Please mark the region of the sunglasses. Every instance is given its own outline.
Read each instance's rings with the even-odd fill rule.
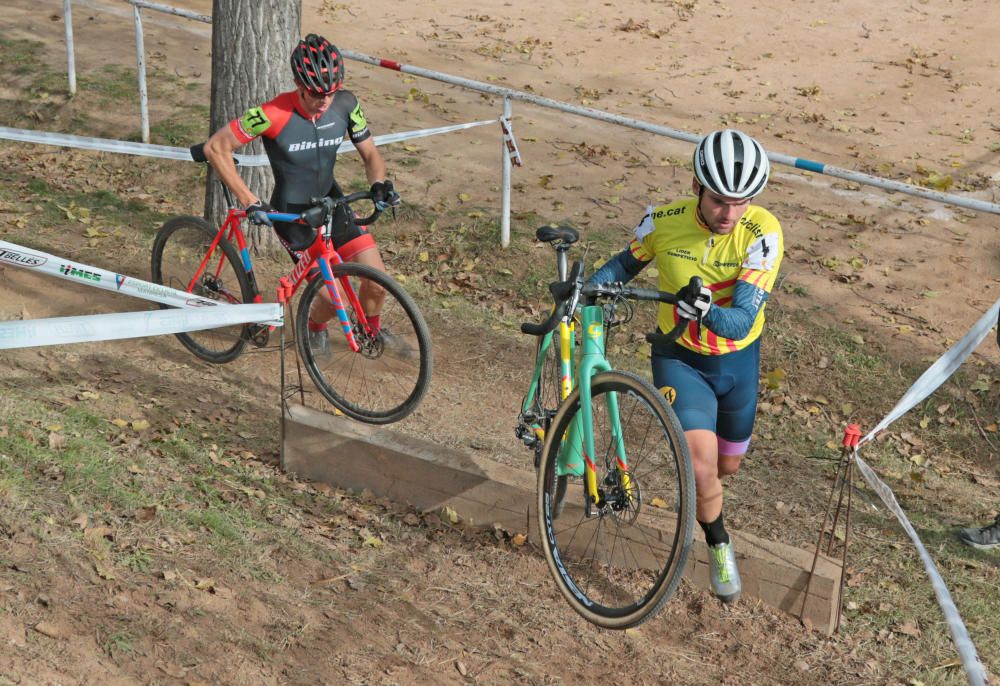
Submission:
[[[338,89],[335,89],[327,93],[319,93],[305,89],[303,86],[302,92],[305,96],[313,100],[323,100],[332,97],[336,93]]]

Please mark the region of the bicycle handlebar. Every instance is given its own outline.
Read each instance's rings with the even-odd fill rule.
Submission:
[[[541,323],[522,323],[521,331],[527,335],[541,336],[553,331],[564,317],[575,309],[577,299],[582,297],[588,300],[619,297],[640,301],[653,301],[670,304],[675,304],[678,300],[677,294],[651,289],[631,287],[620,283],[586,284],[582,283],[582,263],[577,261],[569,278],[565,281],[551,283],[549,289],[555,303],[551,314],[547,320]],[[673,342],[681,335],[688,324],[688,320],[682,319],[671,331],[665,334],[656,332],[646,334],[646,340],[652,344],[668,344]],[[690,292],[699,293],[704,283],[700,276],[692,276],[687,287]]]
[[[575,261],[571,273],[566,281],[550,283],[549,288],[555,304],[549,318],[544,323],[522,323],[521,331],[526,334],[537,336],[542,336],[555,329],[559,322],[568,312],[572,312],[571,302],[575,305],[574,292],[579,297],[578,288],[582,279],[583,265],[581,261]]]
[[[338,198],[326,197],[313,199],[310,208],[299,214],[275,212],[268,213],[268,217],[272,220],[290,222],[300,221],[314,228],[318,228],[324,224],[337,206],[342,205],[348,205],[359,200],[374,200],[372,193],[368,191],[362,191]],[[204,151],[205,142],[190,146],[189,151],[193,160],[200,163],[209,163]],[[371,214],[366,217],[355,218],[355,223],[360,226],[368,225],[375,222],[383,211],[376,206]],[[398,204],[399,195],[393,190],[393,197],[389,200],[392,206]],[[238,161],[234,156],[234,163],[238,165]]]

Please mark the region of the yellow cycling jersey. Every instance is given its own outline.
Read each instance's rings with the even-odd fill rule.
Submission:
[[[697,217],[697,197],[655,207],[650,206],[635,232],[635,238],[629,246],[633,256],[644,263],[654,260],[659,273],[659,290],[675,292],[687,284],[693,275],[701,276],[705,286],[712,291],[713,307],[730,307],[736,282],[742,280],[769,294],[774,285],[783,253],[783,239],[780,224],[772,214],[761,207],[750,205],[730,234],[713,234]],[[761,307],[747,336],[739,340],[719,336],[703,323],[699,339],[696,327],[693,322],[678,341],[680,345],[700,354],[719,355],[745,348],[760,336],[765,320],[764,307]],[[657,323],[663,331],[670,331],[679,320],[675,305],[660,304]]]

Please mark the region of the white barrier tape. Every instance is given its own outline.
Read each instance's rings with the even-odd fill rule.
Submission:
[[[867,482],[898,520],[917,549],[931,582],[939,605],[943,612],[968,680],[974,686],[984,686],[989,683],[985,670],[960,615],[942,578],[928,552],[890,489],[861,458],[855,448],[854,457],[857,467]]]
[[[271,304],[222,305],[209,309],[175,309],[65,317],[0,323],[0,349],[7,349],[134,338],[201,330],[248,323],[262,323],[280,326],[283,322],[282,306],[276,302]]]
[[[184,148],[55,133],[0,127],[0,138],[22,142],[101,151],[150,157],[190,161],[192,160],[189,150]],[[376,145],[384,145],[419,138],[453,132],[495,123],[495,119],[384,135],[375,137],[374,141]],[[236,159],[241,166],[267,166],[269,162],[266,155],[249,155],[235,154]],[[356,149],[346,140],[337,152],[350,152]]]
[[[870,432],[859,441],[859,446],[874,438],[876,434],[888,426],[928,396],[949,377],[976,348],[997,322],[1000,309],[1000,298],[994,304],[963,338],[951,348],[921,375],[884,419]]]
[[[9,264],[58,277],[65,280],[172,306],[183,308],[214,306],[221,305],[218,301],[199,297],[183,291],[76,262],[0,240],[0,264]]]
[[[952,375],[956,370],[978,346],[998,320],[1000,305],[999,299],[983,316],[964,337],[948,350],[918,378],[884,419],[860,441],[854,453],[854,459],[863,477],[897,519],[917,549],[929,578],[959,654],[969,683],[975,686],[985,685],[989,683],[986,673],[961,617],[937,568],[918,535],[890,489],[858,454],[860,446],[873,439],[876,435],[927,397]]]

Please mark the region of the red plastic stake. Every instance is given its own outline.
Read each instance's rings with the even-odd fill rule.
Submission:
[[[856,448],[862,435],[861,429],[858,424],[849,424],[845,429],[843,440],[843,447]]]
[[[278,303],[285,304],[290,293],[291,286],[286,277],[281,277],[279,280],[279,286],[277,290]]]

